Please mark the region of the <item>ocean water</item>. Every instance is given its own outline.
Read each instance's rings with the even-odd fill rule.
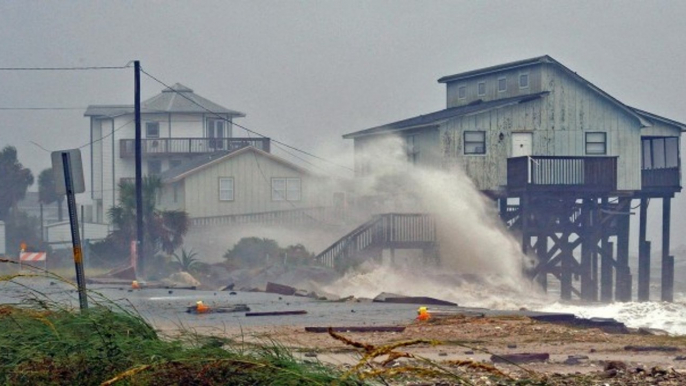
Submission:
[[[504,279],[500,276],[475,277],[462,275],[447,268],[434,268],[422,265],[411,266],[393,265],[386,263],[362,267],[359,271],[349,273],[336,282],[321,287],[324,291],[342,296],[351,295],[363,298],[372,298],[383,292],[397,293],[409,296],[428,296],[455,302],[464,307],[481,307],[500,310],[518,310],[522,308],[537,311],[570,313],[587,318],[594,317],[613,318],[632,328],[646,327],[664,330],[673,335],[686,335],[686,293],[675,293],[675,302],[671,303],[654,301],[601,304],[582,304],[560,302],[559,293],[544,293],[536,288],[529,282],[513,282],[510,278]]]

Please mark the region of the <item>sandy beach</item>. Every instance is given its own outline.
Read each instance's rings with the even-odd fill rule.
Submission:
[[[535,321],[527,317],[510,316],[498,317],[468,317],[460,316],[410,322],[403,332],[340,333],[352,341],[379,347],[403,341],[425,340],[433,343],[419,343],[393,350],[402,353],[399,358],[388,361],[388,355],[380,356],[369,364],[370,368],[389,368],[416,365],[424,358],[434,361],[477,385],[520,384],[526,380],[538,380],[538,384],[561,385],[686,385],[686,338],[634,332],[626,334],[612,334],[593,328],[580,328]],[[345,368],[356,365],[365,351],[335,339],[327,333],[306,333],[303,326],[261,326],[241,330],[230,328],[225,330],[226,336],[247,341],[272,339],[295,349],[306,359],[316,359]],[[493,363],[492,355],[504,356],[524,353],[549,355],[549,359],[517,364]],[[421,380],[408,379],[406,384],[425,385],[441,385],[458,384],[454,380],[429,377]],[[495,376],[490,366],[502,372],[505,376]]]

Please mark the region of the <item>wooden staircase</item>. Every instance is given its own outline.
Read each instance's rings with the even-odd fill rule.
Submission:
[[[437,249],[436,224],[432,215],[419,213],[389,213],[374,215],[371,219],[344,236],[315,257],[320,264],[338,269],[344,270],[355,260],[367,259],[381,256],[383,249],[420,249],[427,253],[436,253]]]

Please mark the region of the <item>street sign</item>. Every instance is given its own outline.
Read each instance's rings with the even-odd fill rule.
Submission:
[[[71,169],[71,174],[74,193],[81,193],[85,192],[85,186],[83,170],[81,158],[81,153],[79,149],[73,149],[69,150],[65,150],[55,151],[51,153],[52,163],[52,167],[55,185],[55,189],[58,194],[66,194],[64,167],[63,162],[62,153],[69,153],[69,162]]]

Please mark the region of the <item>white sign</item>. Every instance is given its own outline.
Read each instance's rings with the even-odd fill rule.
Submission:
[[[69,160],[74,193],[81,193],[85,192],[85,186],[80,149],[72,149],[68,150],[55,151],[51,153],[53,174],[55,182],[55,189],[58,194],[66,194],[66,190],[64,168],[62,154],[65,153],[69,154]]]

